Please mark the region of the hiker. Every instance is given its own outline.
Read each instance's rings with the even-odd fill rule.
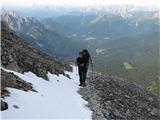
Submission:
[[[87,65],[85,61],[85,58],[82,51],[80,52],[79,53],[79,57],[77,59],[78,70],[80,81],[79,87],[80,86],[84,86],[82,87],[86,86],[85,82],[87,70],[86,72],[86,65]]]
[[[78,70],[80,79],[80,85],[78,86],[86,86],[85,81],[87,76],[88,66],[89,68],[89,63],[91,63],[92,67],[92,72],[93,70],[93,65],[91,57],[87,49],[85,49],[81,52],[79,52],[79,57],[77,59]]]

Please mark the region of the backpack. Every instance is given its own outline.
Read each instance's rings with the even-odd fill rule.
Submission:
[[[88,51],[89,50],[84,49],[83,52],[85,59],[86,63],[89,64],[90,55]]]

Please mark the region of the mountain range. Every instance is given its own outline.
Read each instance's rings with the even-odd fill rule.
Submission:
[[[14,10],[18,11],[21,15],[26,16],[32,16],[37,18],[38,19],[42,19],[50,17],[70,15],[76,16],[79,15],[84,15],[82,16],[88,15],[92,15],[102,13],[113,14],[125,17],[130,17],[134,16],[135,13],[139,13],[139,15],[140,15],[146,12],[157,11],[159,11],[159,7],[157,6],[149,5],[151,6],[147,6],[129,5],[124,5],[126,4],[117,5],[119,4],[115,5],[89,5],[83,6],[65,5],[59,5],[53,4],[55,5],[34,5],[30,7],[12,7],[2,6],[6,9]],[[42,15],[43,13],[43,17]]]

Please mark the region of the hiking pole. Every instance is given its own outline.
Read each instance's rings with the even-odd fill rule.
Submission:
[[[92,81],[93,79],[93,62],[91,66],[92,66],[91,70],[92,68]]]

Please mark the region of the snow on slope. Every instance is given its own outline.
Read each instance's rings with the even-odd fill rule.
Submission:
[[[62,75],[57,76],[53,74],[48,73],[49,81],[47,81],[37,76],[31,72],[27,72],[23,74],[19,73],[9,70],[3,69],[8,72],[12,72],[16,75],[20,77],[22,79],[33,84],[34,89],[38,91],[37,93],[29,91],[30,92],[25,92],[20,90],[9,88],[7,88],[11,94],[10,93],[10,97],[8,97],[4,100],[9,103],[9,110],[3,111],[2,114],[2,118],[5,119],[46,119],[55,119],[53,120],[60,119],[84,119],[91,119],[91,116],[92,112],[86,106],[87,102],[84,100],[82,98],[77,92],[79,88],[78,85],[78,77],[76,74],[76,67],[73,67],[73,72],[67,72],[65,73],[70,75],[71,79],[69,79],[66,77]],[[18,105],[19,109],[14,108],[13,105]]]

